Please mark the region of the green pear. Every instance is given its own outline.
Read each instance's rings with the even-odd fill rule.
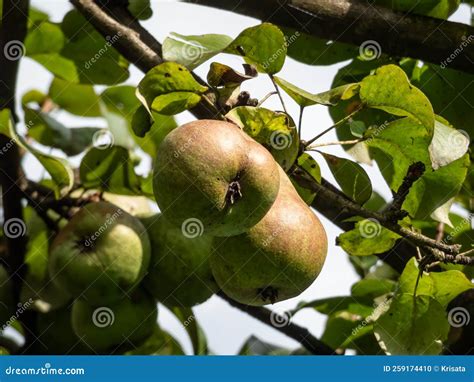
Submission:
[[[149,272],[145,279],[145,285],[150,293],[161,302],[168,306],[190,307],[206,301],[217,289],[211,270],[209,261],[212,245],[212,238],[204,235],[193,237],[187,235],[179,228],[174,226],[167,221],[161,213],[141,219],[149,234],[152,251]]]
[[[56,237],[51,248],[48,267],[51,279],[61,287],[73,297],[87,300],[89,304],[97,304],[111,302],[118,300],[125,294],[134,289],[143,278],[148,268],[150,256],[150,245],[148,236],[145,229],[140,221],[118,207],[108,202],[90,203],[78,211]]]
[[[71,320],[71,310],[69,306],[64,308],[46,313],[38,314],[37,325],[37,333],[39,340],[34,343],[39,353],[44,354],[67,355],[90,354],[91,350],[83,344],[73,331]]]
[[[214,250],[211,256],[211,265],[214,276],[219,287],[230,297],[239,302],[250,305],[261,305],[278,302],[298,295],[311,285],[321,271],[327,252],[327,239],[326,234],[319,220],[299,196],[285,173],[280,169],[280,190],[274,205],[260,222],[243,234],[231,237],[214,239]]]
[[[112,350],[117,347],[132,346],[138,345],[153,333],[157,320],[157,305],[154,299],[147,293],[141,290],[136,290],[131,294],[130,298],[125,298],[113,304],[106,304],[99,306],[92,306],[82,300],[75,300],[72,310],[72,326],[75,333],[81,340],[86,345],[95,352],[100,353]]]
[[[5,268],[0,264],[0,324],[1,325],[5,325],[9,321],[11,317],[14,313],[16,308],[14,299],[13,290],[13,286],[9,275]],[[2,329],[0,325],[0,328],[0,330]]]
[[[236,125],[226,122],[210,120],[200,120],[180,126],[168,134],[159,147],[154,170],[154,192],[157,203],[165,217],[173,224],[187,230],[194,230],[204,231],[207,235],[228,236],[240,234],[256,224],[268,211],[275,200],[279,186],[278,166],[268,151],[262,146],[249,137]]]

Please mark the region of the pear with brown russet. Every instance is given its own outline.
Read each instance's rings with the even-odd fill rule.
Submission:
[[[261,305],[273,303],[294,297],[300,294],[312,284],[322,269],[327,253],[327,239],[325,231],[319,220],[299,196],[285,173],[280,168],[280,189],[276,200],[271,209],[260,222],[241,235],[225,238],[214,238],[214,250],[211,256],[211,267],[217,283],[224,293],[236,301],[250,305]]]
[[[265,148],[249,137],[237,126],[228,122],[209,120],[200,120],[180,126],[168,134],[159,147],[154,170],[154,192],[157,203],[166,219],[176,226],[181,226],[192,220],[201,224],[205,234],[219,236],[230,236],[242,233],[260,221],[274,203],[279,187],[279,179],[278,166],[271,155]]]

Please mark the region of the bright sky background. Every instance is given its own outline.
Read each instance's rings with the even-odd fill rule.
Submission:
[[[234,354],[249,336],[253,334],[268,342],[291,348],[298,348],[297,343],[268,326],[231,307],[218,297],[214,297],[195,308],[196,317],[206,333],[211,350],[218,354]],[[236,37],[241,30],[260,23],[254,19],[210,8],[170,1],[152,1],[154,16],[142,24],[161,42],[171,32],[177,32],[184,35],[214,33],[221,33]],[[327,231],[329,243],[329,251],[326,263],[321,274],[312,286],[297,298],[276,304],[270,308],[281,311],[294,307],[299,301],[349,294],[351,285],[358,279],[344,252],[340,248],[335,246],[335,238],[340,232],[333,224],[320,216]],[[312,93],[322,92],[331,88],[331,82],[338,69],[348,63],[325,67],[319,66],[310,66],[287,59],[280,76]],[[42,66],[26,57],[21,63],[18,91],[18,96],[31,89],[37,89],[47,92],[52,76]],[[309,139],[332,124],[326,107],[315,106],[304,111],[303,138]],[[293,322],[308,328],[312,334],[319,337],[324,330],[325,316],[306,308],[292,318]],[[182,325],[170,313],[160,306],[159,321],[162,327],[172,332],[180,341],[188,353],[192,350]],[[63,16],[71,7],[67,1],[53,0],[33,0],[32,5],[48,13],[54,21],[59,22]],[[254,80],[246,82],[243,88],[251,93],[252,97],[260,99],[274,89],[268,79],[262,76]],[[374,189],[388,199],[391,195],[376,167],[364,166],[373,182]],[[85,126],[85,120],[62,112],[54,112],[54,116],[68,126]],[[25,162],[27,174],[36,180],[41,172],[40,165],[30,155]],[[240,71],[242,61],[238,56],[220,55],[214,59],[232,66]],[[468,23],[470,18],[469,8],[463,5],[450,20]],[[131,65],[131,75],[126,84],[137,85],[143,74]],[[291,115],[297,120],[298,107],[286,96],[285,101]],[[277,110],[281,108],[276,96],[265,102],[265,107]],[[332,146],[324,151],[340,156],[347,156],[341,148]],[[321,166],[324,176],[330,180],[334,181],[324,162],[315,156]],[[205,78],[209,67],[209,61],[197,69],[198,74]],[[88,119],[87,126],[106,126],[100,119]],[[183,113],[177,118],[180,123],[194,119],[189,113]],[[325,141],[336,141],[335,133],[327,134]]]

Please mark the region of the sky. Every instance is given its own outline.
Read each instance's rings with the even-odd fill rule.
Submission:
[[[293,349],[298,348],[299,344],[272,328],[257,321],[246,314],[230,306],[218,297],[213,297],[206,302],[194,308],[196,318],[204,330],[208,339],[210,349],[217,354],[235,354],[250,335],[254,335],[265,341]],[[221,33],[236,37],[244,28],[259,24],[258,20],[215,9],[172,1],[152,1],[154,17],[142,23],[161,43],[170,32],[177,32],[184,35]],[[298,302],[349,294],[351,285],[359,279],[341,248],[335,246],[335,239],[341,232],[332,223],[318,214],[327,232],[329,245],[329,251],[325,265],[320,275],[310,288],[297,297],[274,305],[269,308],[280,312],[294,307]],[[340,67],[345,66],[347,62],[329,66],[309,66],[287,58],[284,68],[278,75],[290,82],[312,93],[322,92],[331,88],[332,80]],[[18,98],[28,90],[37,89],[46,92],[52,79],[52,75],[40,65],[28,58],[24,58],[21,62],[20,73],[18,81]],[[303,139],[309,139],[333,124],[326,108],[320,105],[306,109],[303,124]],[[314,335],[318,337],[323,333],[326,316],[320,314],[311,309],[305,309],[292,317],[292,322],[305,327]],[[182,326],[172,314],[160,305],[159,320],[162,327],[172,333],[180,341],[187,353],[191,353],[191,345]],[[67,1],[54,0],[33,0],[32,5],[48,13],[53,21],[60,22],[63,16],[71,7]],[[244,83],[243,90],[248,90],[254,98],[260,99],[273,90],[272,85],[266,76],[261,76],[254,80]],[[376,166],[364,166],[372,181],[374,190],[389,200],[390,192]],[[84,126],[84,119],[72,116],[66,112],[56,111],[53,116],[69,127]],[[40,165],[30,155],[25,162],[26,173],[35,180],[41,172]],[[243,60],[237,56],[220,55],[213,59],[240,70]],[[454,21],[469,23],[470,15],[469,8],[464,5],[450,19]],[[131,65],[131,75],[125,84],[136,85],[144,75]],[[284,96],[289,113],[297,119],[298,107],[290,98]],[[315,158],[321,166],[322,174],[329,180],[335,183],[333,178],[324,162],[315,153]],[[338,146],[329,146],[323,150],[334,155],[347,157],[346,153]],[[281,106],[276,96],[271,98],[264,104],[268,109],[280,110]],[[210,61],[195,70],[202,77],[206,77]],[[177,116],[178,123],[183,123],[194,119],[186,112]],[[88,118],[88,126],[105,126],[104,120]],[[328,142],[337,140],[333,131],[323,140]]]

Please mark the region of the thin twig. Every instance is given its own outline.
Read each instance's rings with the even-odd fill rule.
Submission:
[[[298,136],[300,140],[302,136],[302,134],[301,136],[302,124],[304,108],[303,106],[300,106],[299,114],[298,127]]]
[[[306,151],[312,151],[318,148],[323,147],[337,145],[351,145],[359,143],[364,141],[364,139],[354,139],[356,140],[336,141],[323,143],[311,145],[311,146],[306,148]]]
[[[240,303],[230,298],[222,292],[218,292],[217,294],[231,305],[236,308],[243,311],[262,322],[270,326],[300,343],[311,353],[317,355],[333,355],[337,354],[334,349],[333,349],[315,337],[306,329],[295,324],[289,321],[288,324],[280,327],[280,325],[276,326],[272,324],[273,319],[272,318],[275,313],[270,310],[265,308],[246,305]]]
[[[272,96],[275,95],[279,94],[275,91],[274,91],[272,92],[271,92],[266,95],[258,102],[257,107],[259,107],[267,100]]]
[[[332,130],[342,125],[349,120],[356,114],[362,110],[364,106],[365,105],[361,104],[351,113],[334,124],[310,140],[306,142],[306,147],[310,146],[311,144]]]
[[[284,112],[288,114],[286,106],[284,102],[283,97],[279,88],[274,79],[273,75],[269,74],[269,77],[274,87],[279,98]]]

